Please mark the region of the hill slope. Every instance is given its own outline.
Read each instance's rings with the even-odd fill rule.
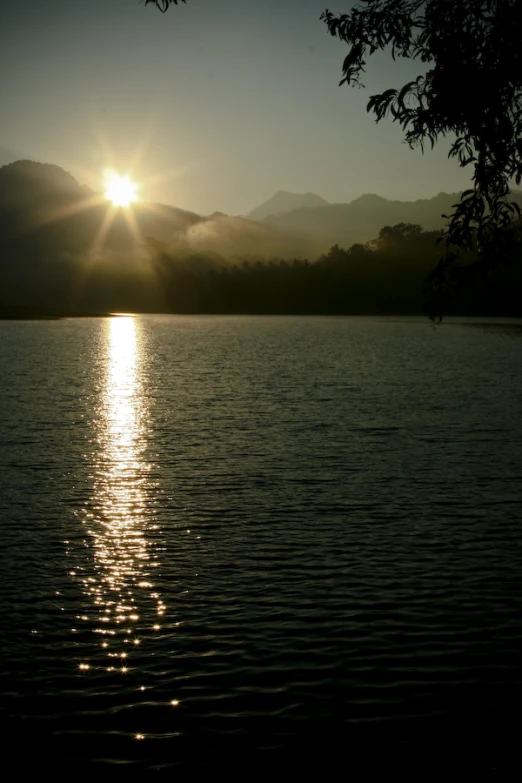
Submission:
[[[311,209],[324,206],[328,206],[329,202],[313,193],[300,194],[296,194],[280,190],[271,198],[251,211],[247,216],[251,220],[261,221],[270,216],[278,216],[299,209]]]
[[[364,243],[375,237],[383,226],[397,224],[402,222],[418,224],[425,230],[429,231],[443,228],[445,221],[442,215],[451,213],[453,205],[459,201],[460,193],[440,193],[433,198],[410,201],[389,200],[373,194],[366,194],[346,204],[332,204],[311,209],[296,209],[282,215],[266,217],[265,223],[282,230],[305,233],[321,242],[349,247],[355,243]],[[522,207],[522,191],[516,191],[511,195]]]

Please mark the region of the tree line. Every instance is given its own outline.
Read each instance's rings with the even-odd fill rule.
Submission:
[[[423,231],[419,225],[401,223],[394,226],[384,226],[376,239],[364,245],[356,244],[347,249],[336,245],[314,262],[307,259],[257,261],[245,260],[239,263],[220,263],[215,259],[199,254],[173,256],[168,249],[155,242],[151,248],[151,259],[156,277],[161,283],[167,311],[180,313],[267,314],[368,314],[399,314],[410,315],[430,312],[432,292],[430,277],[440,255],[439,243],[443,235],[443,231]],[[447,314],[480,315],[521,315],[522,272],[519,264],[477,273],[477,252],[473,249],[463,259],[460,269],[460,276],[447,303]]]
[[[291,259],[227,258],[213,252],[198,252],[185,241],[166,244],[152,238],[147,239],[147,255],[138,257],[106,254],[96,257],[61,252],[52,232],[45,253],[40,234],[37,248],[32,241],[5,247],[5,260],[0,265],[0,305],[24,305],[70,311],[199,313],[218,314],[414,315],[433,312],[432,287],[430,279],[440,254],[441,231],[425,231],[416,224],[401,223],[393,226],[384,226],[374,240],[346,248],[335,245],[315,260],[300,258]],[[481,268],[476,250],[472,250],[463,257],[452,293],[446,304],[445,314],[522,316],[522,263]]]

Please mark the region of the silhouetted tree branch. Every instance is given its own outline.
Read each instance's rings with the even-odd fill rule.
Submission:
[[[161,12],[165,13],[168,9],[169,5],[173,4],[177,5],[179,0],[145,0],[145,5],[154,4]],[[187,0],[181,0],[184,4]]]
[[[335,15],[327,10],[322,16],[331,35],[349,44],[349,51],[344,61],[342,85],[360,86],[367,58],[379,50],[391,49],[391,57],[416,59],[431,68],[399,89],[390,89],[369,99],[367,109],[375,114],[377,122],[390,115],[405,130],[405,139],[412,148],[429,142],[433,148],[438,139],[452,133],[455,137],[448,156],[457,158],[461,167],[473,165],[473,188],[465,191],[451,214],[444,237],[445,253],[431,277],[435,297],[434,314],[451,285],[454,269],[460,253],[477,249],[480,266],[487,271],[501,258],[507,258],[514,245],[514,223],[521,210],[508,200],[510,181],[520,185],[522,175],[522,0],[362,0],[347,14]]]

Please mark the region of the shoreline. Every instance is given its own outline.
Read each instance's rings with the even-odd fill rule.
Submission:
[[[317,312],[313,313],[299,312],[195,312],[191,313],[183,312],[152,312],[132,311],[110,312],[43,310],[14,306],[0,309],[0,321],[17,320],[58,320],[84,318],[109,318],[126,316],[187,317],[229,317],[318,318],[359,318],[403,320],[417,319],[431,321],[429,315],[425,313],[403,313],[399,312],[381,313],[339,313]],[[510,323],[514,325],[520,325],[522,320],[521,315],[491,314],[458,314],[452,313],[444,316],[442,322],[448,324],[457,322],[470,324],[488,322]]]

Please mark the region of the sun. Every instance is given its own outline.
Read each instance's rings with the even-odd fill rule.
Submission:
[[[132,203],[138,200],[137,191],[139,186],[135,183],[127,176],[122,176],[113,171],[107,171],[105,175],[105,186],[104,197],[116,207],[127,207]]]

